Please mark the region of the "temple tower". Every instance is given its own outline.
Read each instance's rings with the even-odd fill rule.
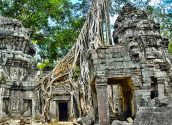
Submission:
[[[130,117],[134,119],[138,110],[142,107],[156,106],[156,103],[151,103],[156,99],[163,100],[171,95],[171,62],[167,50],[168,44],[168,40],[161,37],[160,32],[160,25],[153,20],[149,18],[148,13],[133,6],[127,3],[122,9],[116,21],[115,22],[113,36],[115,45],[113,46],[100,47],[97,49],[89,51],[91,55],[89,59],[91,68],[90,69],[91,76],[94,82],[92,83],[93,89],[95,85],[97,97],[98,98],[94,100],[99,104],[93,107],[98,107],[98,112],[95,110],[99,117],[99,124],[102,125],[109,124],[110,120],[117,119],[121,120],[125,120]]]
[[[18,20],[9,18],[1,17],[0,18],[0,116],[7,115],[33,115],[35,111],[35,97],[33,91],[36,85],[36,81],[34,81],[32,77],[34,73],[33,70],[33,57],[35,53],[35,50],[33,45],[31,44],[30,39],[30,33],[31,33],[30,29],[28,29],[24,28],[22,24]]]

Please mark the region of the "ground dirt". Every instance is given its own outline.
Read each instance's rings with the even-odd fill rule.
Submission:
[[[53,121],[50,123],[44,123],[40,121],[37,121],[29,118],[24,120],[24,124],[19,122],[21,121],[18,119],[9,119],[5,121],[6,120],[2,121],[1,121],[0,125],[75,125],[79,125],[79,124],[72,122],[61,122]]]

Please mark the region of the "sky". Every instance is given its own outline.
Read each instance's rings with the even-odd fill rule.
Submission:
[[[75,3],[79,0],[70,0],[74,3]]]
[[[160,0],[151,0],[150,5],[155,5],[160,3]]]

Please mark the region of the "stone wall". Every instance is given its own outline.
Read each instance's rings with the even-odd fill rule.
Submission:
[[[169,96],[171,93],[171,82],[172,82],[170,78],[171,72],[171,65],[170,56],[167,51],[168,44],[168,40],[160,36],[160,25],[156,23],[151,19],[148,18],[148,14],[144,11],[136,8],[128,4],[124,6],[115,23],[114,38],[115,42],[117,46],[120,45],[125,46],[135,66],[138,67],[141,72],[141,85],[139,90],[141,90],[137,92],[138,95],[143,97],[147,101],[152,98],[159,97],[157,98],[162,98],[165,96]],[[150,97],[152,93],[152,97],[150,99]],[[153,94],[155,91],[155,95]]]
[[[31,44],[30,40],[30,36],[31,30],[23,27],[23,26],[20,21],[14,19],[2,17],[0,17],[0,117],[5,116],[12,116],[14,117],[22,115],[35,115],[37,107],[37,97],[34,91],[38,83],[36,79],[33,78],[36,76],[36,72],[33,68],[34,66],[33,55],[35,54],[35,50],[33,45]]]
[[[144,11],[138,9],[129,4],[123,7],[115,23],[114,27],[114,31],[113,35],[115,46],[102,47],[95,50],[90,50],[90,72],[92,79],[92,81],[96,81],[95,85],[96,87],[98,102],[99,118],[99,122],[101,125],[105,124],[109,124],[109,111],[113,106],[109,105],[111,101],[113,105],[112,97],[108,96],[109,93],[113,93],[113,91],[107,89],[107,85],[113,86],[117,84],[122,87],[118,89],[124,94],[125,89],[122,82],[126,81],[124,86],[129,86],[129,91],[127,92],[132,92],[131,97],[130,104],[126,105],[125,103],[128,99],[125,99],[125,95],[119,95],[118,104],[118,108],[122,104],[121,109],[117,111],[118,116],[120,113],[120,111],[124,113],[124,108],[123,107],[127,106],[127,112],[131,112],[131,109],[133,115],[127,115],[133,118],[137,115],[136,114],[140,107],[155,106],[151,104],[156,98],[163,99],[171,96],[172,89],[171,68],[171,61],[170,56],[167,51],[168,40],[160,36],[160,25],[156,23],[151,19],[148,18],[148,14]],[[120,98],[122,99],[122,103],[120,103]],[[126,118],[122,119],[126,121]]]
[[[140,108],[140,109],[137,114],[137,116],[134,122],[134,125],[171,125],[172,121],[172,108],[170,107],[160,107],[162,108],[158,107],[159,108],[155,107],[147,108],[143,107],[145,108]]]

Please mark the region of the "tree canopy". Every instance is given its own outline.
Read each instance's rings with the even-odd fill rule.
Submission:
[[[32,42],[36,44],[38,49],[38,52],[43,59],[49,59],[51,62],[59,57],[61,57],[65,54],[75,41],[81,28],[84,21],[82,17],[73,16],[73,10],[74,6],[70,0],[3,0],[5,1],[1,1],[0,8],[0,14],[3,16],[15,18],[21,21],[25,27],[33,29],[32,30],[32,37],[31,35]]]
[[[25,27],[32,29],[32,34],[31,38],[33,43],[35,44],[39,54],[43,60],[47,60],[47,58],[52,65],[55,60],[64,56],[76,40],[80,31],[85,20],[86,16],[91,4],[91,0],[78,0],[78,2],[74,3],[70,0],[0,0],[0,15],[4,16],[9,17],[15,18],[21,21]],[[164,0],[156,6],[149,6],[150,0],[111,0],[110,4],[111,4],[110,12],[113,16],[113,14],[117,14],[123,5],[127,3],[131,3],[140,8],[148,9],[151,13],[155,15],[154,17],[161,23],[161,30],[163,34],[169,38],[171,38],[172,25],[171,17],[172,19],[172,10],[167,6],[172,4],[170,0]]]

